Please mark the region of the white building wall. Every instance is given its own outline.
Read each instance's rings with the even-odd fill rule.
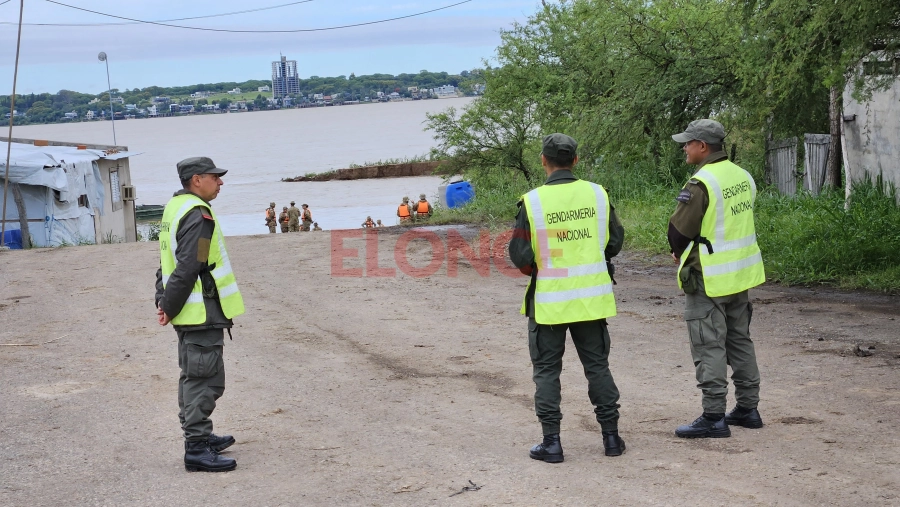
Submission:
[[[900,190],[900,78],[888,90],[874,93],[871,100],[865,103],[859,103],[853,99],[849,87],[844,93],[844,146],[848,172],[853,182],[864,180],[867,176],[873,181],[881,175],[886,183],[891,182]]]

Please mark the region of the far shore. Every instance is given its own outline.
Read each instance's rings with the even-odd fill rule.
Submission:
[[[423,176],[440,176],[449,174],[446,170],[442,170],[442,165],[446,161],[424,161],[422,162],[407,162],[396,164],[383,164],[346,168],[329,171],[298,176],[291,178],[282,178],[282,182],[299,182],[345,180]]]

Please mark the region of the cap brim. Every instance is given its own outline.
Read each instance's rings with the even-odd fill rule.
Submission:
[[[693,137],[684,132],[677,134],[671,136],[671,137],[675,142],[682,143],[686,143],[694,139]]]
[[[227,174],[228,170],[220,168],[215,168],[207,170],[202,174],[213,174],[221,176]]]

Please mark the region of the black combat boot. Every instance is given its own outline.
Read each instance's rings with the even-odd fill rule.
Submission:
[[[530,449],[530,456],[532,459],[541,460],[548,463],[559,463],[564,461],[563,451],[560,440],[559,434],[553,434],[549,435],[544,435],[542,443],[537,444]]]
[[[626,447],[624,440],[618,435],[618,431],[614,431],[606,432],[602,432],[604,448],[605,448],[605,456],[619,456],[625,453]]]
[[[676,436],[683,438],[726,438],[731,436],[730,430],[723,414],[720,416],[711,417],[707,414],[702,415],[689,425],[683,425],[678,427],[675,431]]]
[[[757,408],[749,409],[737,406],[725,416],[725,422],[729,425],[741,426],[745,428],[750,428],[754,429],[763,427],[763,422]]]
[[[209,441],[185,441],[185,456],[184,458],[186,470],[191,472],[195,471],[222,472],[230,471],[236,469],[236,462],[234,459],[221,456],[215,451],[210,448]]]
[[[209,443],[209,447],[214,451],[218,453],[226,449],[232,445],[236,442],[232,435],[228,435],[218,436],[214,434],[210,434],[208,439]]]

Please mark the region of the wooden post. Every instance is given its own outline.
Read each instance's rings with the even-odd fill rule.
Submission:
[[[842,114],[840,104],[840,92],[837,85],[833,85],[830,89],[829,110],[829,119],[831,140],[830,141],[828,159],[826,165],[825,175],[823,183],[823,187],[839,188],[841,179],[841,156],[842,152],[841,145],[841,138]]]

